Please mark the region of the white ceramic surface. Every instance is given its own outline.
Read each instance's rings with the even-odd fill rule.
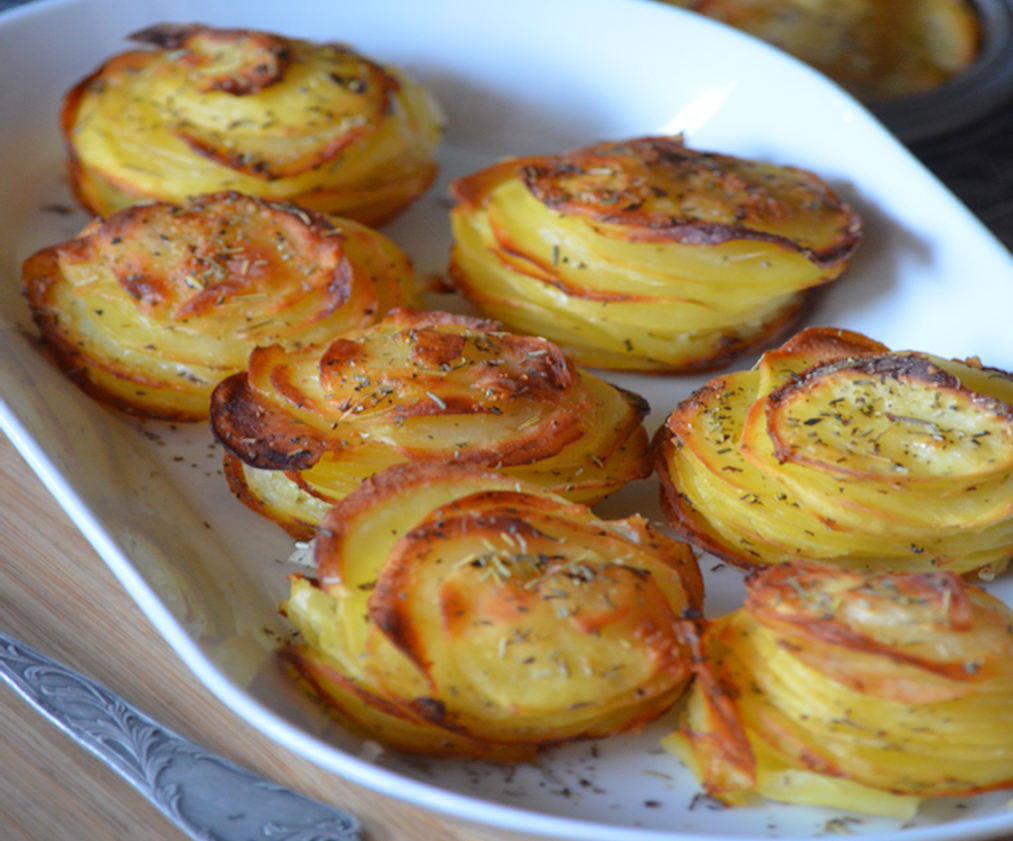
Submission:
[[[507,154],[558,151],[599,140],[682,130],[693,146],[809,167],[825,176],[866,218],[869,235],[847,276],[824,300],[811,320],[860,330],[892,346],[955,356],[979,355],[986,363],[1013,370],[1013,264],[1003,247],[856,103],[807,68],[729,29],[647,0],[376,0],[355,3],[336,0],[246,0],[42,0],[0,16],[0,424],[151,619],[197,675],[241,716],[296,752],[363,784],[437,811],[490,836],[612,841],[813,836],[841,830],[879,839],[969,839],[1013,832],[1007,794],[934,804],[901,833],[894,823],[817,809],[771,805],[735,810],[714,810],[681,766],[656,748],[664,721],[640,736],[565,747],[535,766],[505,769],[480,763],[407,761],[355,740],[319,713],[274,665],[271,653],[287,630],[274,609],[285,592],[291,541],[231,498],[220,474],[220,452],[202,425],[181,429],[124,420],[90,402],[39,356],[28,337],[33,332],[18,286],[19,265],[33,250],[73,236],[86,221],[67,195],[56,116],[62,92],[109,55],[125,48],[124,35],[159,20],[264,28],[309,38],[347,40],[375,58],[405,67],[435,90],[449,116],[441,180],[425,199],[385,230],[413,257],[421,276],[444,270],[449,243],[445,182]],[[651,400],[651,430],[700,378],[609,376]],[[740,575],[704,558],[711,614],[737,607],[741,594]],[[657,485],[649,479],[625,490],[600,507],[606,515],[657,514]],[[1002,579],[991,588],[1010,602],[1013,582]]]

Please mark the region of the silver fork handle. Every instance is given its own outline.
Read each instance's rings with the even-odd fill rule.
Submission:
[[[361,831],[358,822],[349,814],[298,794],[242,768],[166,728],[109,689],[0,631],[0,677],[52,722],[119,773],[190,837],[202,841],[360,841]]]

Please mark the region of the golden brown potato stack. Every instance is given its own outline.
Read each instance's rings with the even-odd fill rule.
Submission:
[[[989,577],[1005,568],[1013,554],[1013,376],[972,359],[956,362],[913,351],[894,351],[860,334],[833,328],[808,328],[777,350],[768,351],[754,369],[716,378],[678,405],[654,439],[655,464],[662,481],[662,503],[675,530],[697,545],[743,567],[802,559],[824,561],[851,567],[921,571],[940,569]]]
[[[337,222],[297,206],[225,192],[192,198],[181,205],[156,203],[134,206],[89,224],[75,239],[37,252],[23,265],[23,286],[36,324],[59,366],[89,394],[121,410],[142,416],[175,420],[206,419],[211,391],[220,380],[245,368],[251,350],[264,344],[295,348],[329,340],[336,334],[372,323],[394,306],[413,302],[416,291],[411,263],[393,243],[375,231],[348,220]]]
[[[511,761],[530,759],[541,749],[579,738],[595,738],[636,730],[666,710],[685,691],[691,671],[689,653],[681,634],[683,613],[697,614],[702,600],[702,581],[689,547],[662,536],[639,516],[612,522],[533,485],[476,466],[429,462],[394,466],[371,478],[330,510],[315,542],[316,580],[296,575],[283,609],[302,634],[283,654],[304,682],[343,720],[390,747],[428,755],[460,755]]]
[[[454,237],[450,271],[454,284],[487,314],[520,331],[542,335],[559,344],[577,363],[600,368],[681,372],[717,367],[779,335],[812,305],[817,288],[839,277],[862,237],[861,221],[816,175],[800,170],[690,149],[677,137],[644,137],[616,143],[603,143],[560,155],[507,160],[453,183],[452,192],[459,202],[451,214]]]
[[[442,134],[442,116],[430,93],[395,69],[381,66],[343,44],[317,43],[258,31],[163,23],[139,31],[130,37],[147,47],[115,55],[66,95],[62,115],[72,186],[81,204],[100,217],[147,198],[181,203],[188,196],[225,190],[296,202],[308,208],[374,225],[386,220],[420,195],[435,177],[434,151]]]
[[[869,573],[810,565],[776,565],[748,575],[746,605],[711,623],[696,648],[696,680],[676,731],[662,742],[689,765],[710,794],[730,804],[740,804],[756,793],[777,800],[910,818],[924,798],[967,795],[1013,786],[1013,733],[1007,725],[1013,697],[1013,612],[1000,602],[952,573]]]
[[[352,331],[322,346],[307,349],[259,348],[252,353],[246,370],[222,381],[211,398],[211,429],[226,448],[226,473],[234,490],[247,505],[277,521],[297,537],[309,537],[330,506],[353,490],[365,477],[405,460],[483,464],[580,501],[597,501],[629,481],[651,473],[647,434],[641,423],[649,408],[643,400],[574,367],[553,344],[543,339],[504,333],[498,324],[465,316],[398,308],[374,326]]]

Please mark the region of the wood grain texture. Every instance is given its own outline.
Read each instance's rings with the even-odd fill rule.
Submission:
[[[476,841],[473,835],[446,825],[430,815],[347,782],[279,746],[237,717],[202,685],[167,644],[49,494],[7,439],[0,436],[0,626],[43,652],[95,678],[175,730],[238,763],[295,790],[351,811],[363,824],[367,841]],[[6,841],[113,841],[120,839],[180,841],[184,836],[125,781],[52,725],[7,687],[0,683],[0,837]]]

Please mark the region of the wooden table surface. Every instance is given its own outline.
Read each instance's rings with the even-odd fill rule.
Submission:
[[[5,437],[0,436],[0,627],[55,658],[100,681],[170,727],[234,761],[294,789],[351,811],[363,824],[367,841],[475,841],[474,836],[446,825],[426,813],[350,784],[279,746],[237,717],[201,684],[162,638]],[[0,840],[11,841],[178,841],[185,836],[126,782],[52,725],[4,684],[0,682]]]

